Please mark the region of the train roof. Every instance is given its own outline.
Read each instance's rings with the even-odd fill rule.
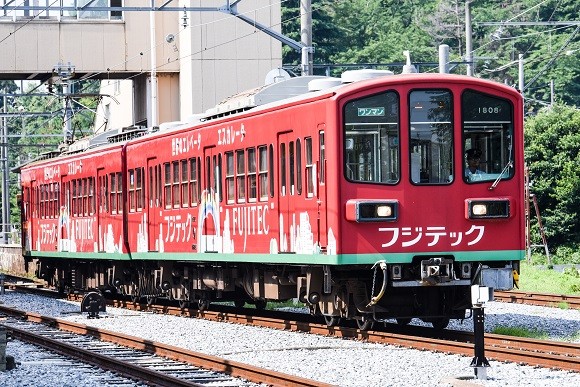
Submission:
[[[516,90],[511,87],[495,82],[461,75],[420,73],[395,75],[389,70],[364,69],[345,71],[340,78],[321,76],[304,76],[287,78],[245,91],[227,98],[205,112],[188,117],[185,121],[165,122],[154,128],[147,128],[134,126],[111,130],[80,139],[67,146],[62,146],[57,150],[44,153],[35,159],[13,168],[13,172],[19,173],[22,167],[49,159],[83,152],[97,148],[101,148],[108,144],[122,144],[134,139],[150,134],[160,134],[170,131],[188,128],[210,121],[249,111],[258,111],[283,104],[289,104],[311,99],[328,97],[334,95],[346,95],[357,90],[360,82],[381,79],[387,83],[440,82],[477,82],[490,87],[517,94]]]

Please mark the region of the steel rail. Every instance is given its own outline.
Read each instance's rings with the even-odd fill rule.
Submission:
[[[157,386],[172,387],[172,386],[181,387],[204,386],[201,384],[192,382],[184,379],[180,379],[157,371],[117,359],[112,358],[92,351],[41,335],[11,326],[5,328],[10,332],[12,336],[22,340],[42,347],[68,357],[80,360],[85,363],[91,364],[103,369],[109,370],[128,378],[146,382],[151,385]]]
[[[313,387],[327,387],[332,385],[329,384],[279,372],[265,369],[238,362],[225,359],[141,338],[96,328],[51,317],[43,316],[37,313],[20,311],[0,305],[0,311],[17,316],[28,321],[46,324],[56,328],[74,333],[93,336],[103,341],[111,342],[128,347],[189,364],[198,367],[228,374],[233,377],[239,377],[257,383],[265,383],[272,386]]]
[[[560,305],[568,305],[569,308],[576,309],[580,309],[580,296],[574,295],[556,294],[518,291],[494,291],[494,297],[496,301],[544,306],[557,307]]]

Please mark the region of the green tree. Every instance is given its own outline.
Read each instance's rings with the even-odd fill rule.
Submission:
[[[552,248],[563,245],[580,244],[580,167],[580,131],[580,109],[570,107],[563,105],[556,105],[552,108],[542,110],[537,116],[526,119],[525,132],[525,156],[529,169],[531,188],[531,192],[536,195],[548,238],[548,245]]]

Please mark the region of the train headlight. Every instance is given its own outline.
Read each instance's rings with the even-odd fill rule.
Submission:
[[[466,199],[466,219],[485,219],[510,218],[510,199],[499,198],[497,199]]]
[[[361,222],[372,222],[393,221],[397,220],[398,212],[398,200],[380,200],[358,199],[352,199],[347,201],[345,209],[346,219],[350,221]]]

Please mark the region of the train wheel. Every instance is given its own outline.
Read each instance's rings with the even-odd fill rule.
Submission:
[[[156,297],[152,296],[150,296],[146,298],[147,305],[150,306],[154,304],[155,304],[156,300]]]
[[[238,308],[241,308],[245,306],[245,301],[243,300],[234,300],[234,306]]]
[[[207,310],[208,309],[210,304],[209,300],[205,299],[201,299],[199,300],[198,301],[198,309],[201,311]]]
[[[267,305],[267,301],[262,299],[258,299],[260,300],[255,300],[255,305],[256,309],[260,310],[264,310],[265,309]]]
[[[401,326],[405,326],[409,324],[411,322],[412,318],[397,318],[396,320],[397,324]]]
[[[180,309],[188,309],[189,305],[189,301],[187,300],[178,300],[178,304]]]
[[[338,326],[336,325],[338,325],[340,321],[340,317],[338,316],[334,316],[324,315],[325,322],[328,327]]]
[[[450,321],[450,319],[448,318],[437,318],[439,319],[434,319],[431,323],[434,329],[438,330],[442,330],[446,328],[448,325]]]
[[[355,319],[358,327],[361,331],[366,331],[370,329],[371,329],[374,324],[374,319],[369,315],[362,315],[359,319]]]

